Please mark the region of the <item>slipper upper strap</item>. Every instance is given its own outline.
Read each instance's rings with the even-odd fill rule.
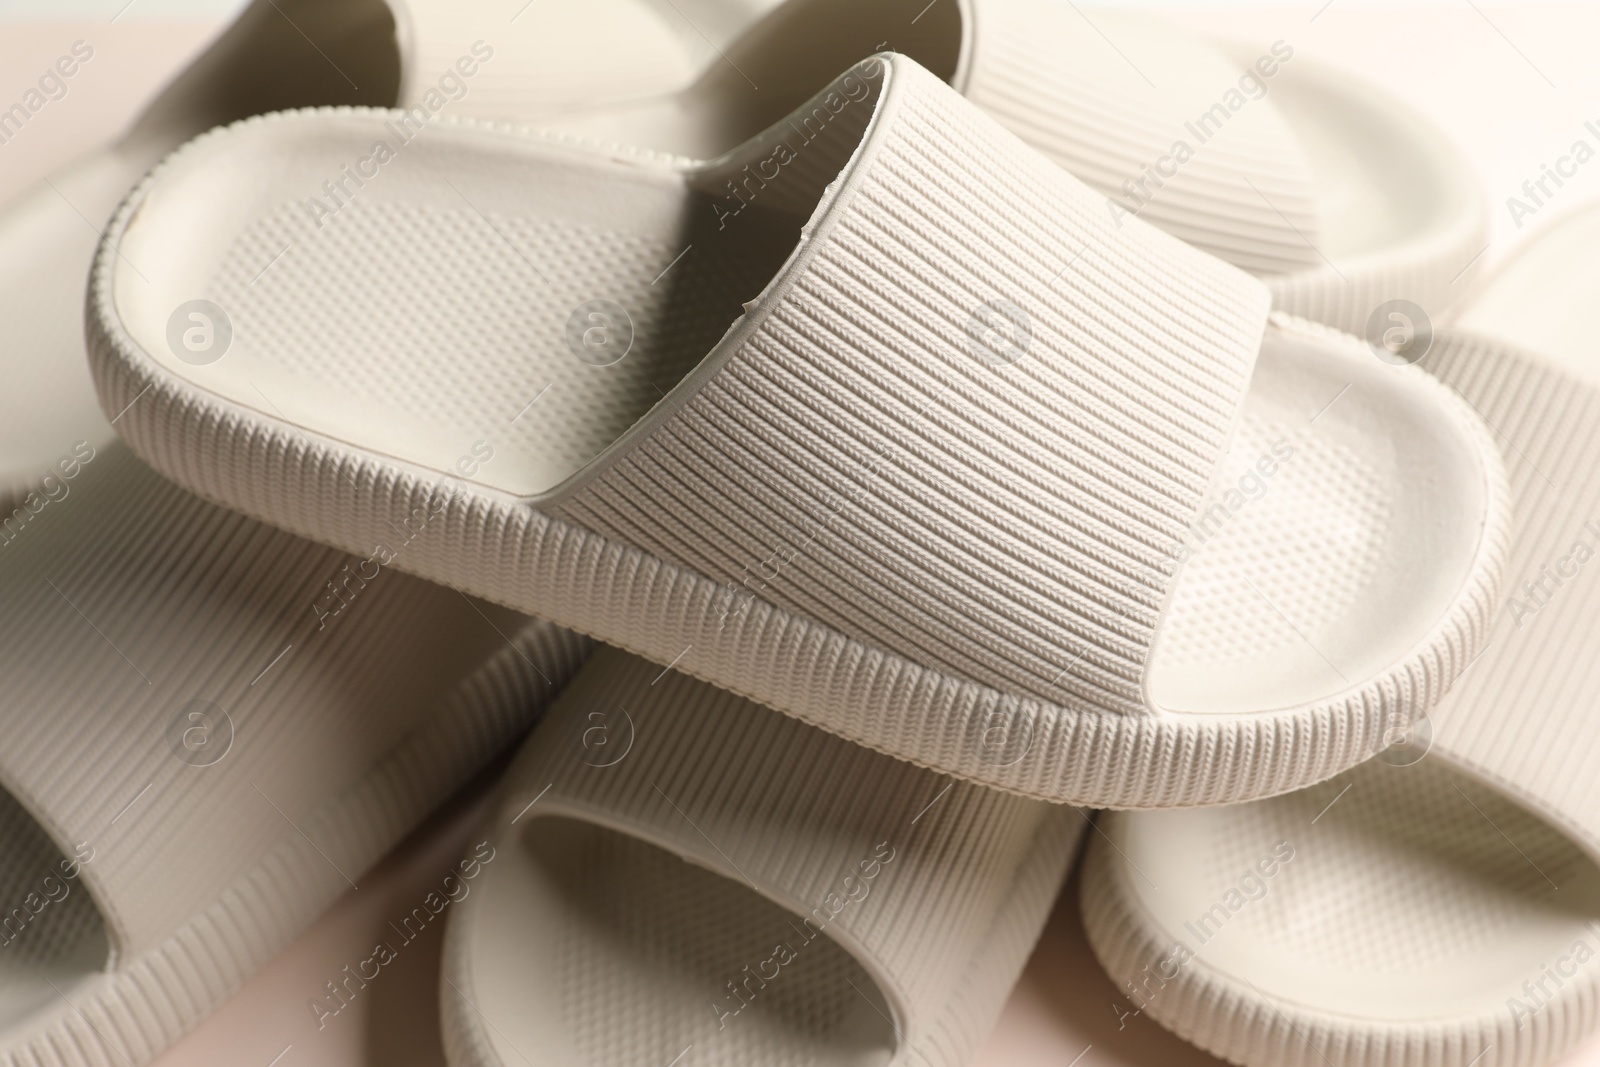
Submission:
[[[572,817],[618,829],[749,887],[786,908],[794,917],[737,955],[749,963],[711,996],[712,1031],[727,1025],[821,935],[841,943],[877,982],[901,1042],[935,1065],[964,1063],[985,1036],[1030,951],[1057,891],[1086,818],[1076,810],[969,785],[872,752],[702,682],[611,648],[602,648],[569,685],[507,775],[499,825],[537,826],[537,818]],[[974,982],[974,968],[989,968],[984,980]]]
[[[1442,334],[1422,365],[1464,396],[1495,431],[1504,448],[1518,528],[1511,544],[1504,601],[1495,615],[1482,653],[1464,670],[1462,681],[1421,728],[1432,732],[1415,741],[1486,780],[1560,827],[1600,862],[1600,742],[1595,694],[1600,694],[1600,661],[1592,647],[1600,628],[1600,595],[1594,587],[1600,558],[1600,391],[1539,357],[1484,337]]]
[[[680,391],[548,509],[568,520],[707,574],[723,584],[719,609],[727,620],[743,615],[758,598],[810,616],[863,641],[1015,694],[1133,715],[1148,711],[1142,680],[1184,542],[1233,430],[1265,329],[1269,295],[1254,278],[1133,218],[1109,220],[1103,198],[1031,150],[914,62],[896,57],[867,61],[888,72],[875,112],[841,88],[839,115],[871,115],[871,126],[814,214],[790,263]],[[790,151],[799,173],[832,156],[796,136]]]
[[[53,483],[60,491],[0,543],[0,673],[6,684],[0,707],[0,783],[16,805],[0,804],[0,834],[8,844],[0,873],[0,937],[11,954],[55,958],[91,936],[97,905],[115,966],[180,937],[189,968],[177,981],[202,1001],[226,975],[256,966],[328,904],[487,753],[463,744],[462,718],[485,747],[512,734],[580,661],[587,642],[552,625],[519,629],[519,617],[492,607],[487,615],[455,592],[291,536],[194,497],[154,474],[118,443],[83,444]],[[394,795],[371,799],[376,767]]]
[[[1132,213],[1208,252],[1259,275],[1285,274],[1320,266],[1317,201],[1311,163],[1271,94],[1272,80],[1295,50],[1280,40],[1246,67],[1207,43],[1143,15],[1041,0],[970,0],[971,42],[965,75],[955,83],[968,98],[1054,162],[1105,195],[1101,211]]]

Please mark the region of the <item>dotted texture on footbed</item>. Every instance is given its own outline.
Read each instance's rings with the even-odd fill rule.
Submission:
[[[1410,654],[1327,701],[1251,716],[1153,716],[1143,682],[1173,563],[1226,448],[1265,328],[1267,297],[1258,281],[1133,219],[1115,230],[1099,195],[1032,151],[929,73],[901,58],[886,59],[891,75],[869,132],[784,274],[697,388],[571,492],[542,507],[472,487],[438,517],[439,535],[415,539],[399,566],[542,614],[883,752],[1030,796],[1122,807],[1214,803],[1278,793],[1329,776],[1376,751],[1385,725],[1432,707],[1479,646],[1504,528],[1497,473],[1489,462],[1489,525],[1458,603]],[[313,439],[290,419],[220,402],[150,360],[122,327],[112,295],[117,257],[101,255],[95,274],[92,349],[104,405],[127,412],[117,428],[170,476],[198,492],[322,541],[362,553],[436,490],[437,477],[338,436]],[[1432,381],[1416,377],[1467,438],[1488,435]],[[657,160],[628,160],[657,194],[681,173]],[[996,758],[995,722],[1012,723],[1018,744]],[[1031,355],[1005,363],[1007,320],[1013,347],[1026,337]],[[748,210],[726,228],[731,236],[760,221]],[[366,267],[372,258],[354,246],[337,259]],[[663,271],[682,248],[659,240]],[[488,133],[459,128],[464,146]],[[773,280],[771,263],[746,282]],[[698,244],[661,285],[701,253]]]
[[[872,989],[873,981],[857,961],[828,937],[805,943],[795,932],[796,917],[739,882],[693,865],[638,839],[599,831],[586,836],[582,857],[561,871],[571,915],[561,962],[564,991],[563,1011],[575,1043],[590,1065],[665,1063],[692,1043],[704,1050],[697,1062],[723,1067],[769,1064],[773,1067],[800,1067],[815,1062],[814,1049],[829,1042],[849,1013],[876,1010],[857,990]],[[795,957],[769,982],[749,978],[779,943],[801,942]],[[720,1025],[714,1008],[739,1013]],[[725,986],[728,981],[748,981],[734,993]]]
[[[1254,659],[1270,650],[1315,645],[1323,629],[1346,621],[1381,566],[1390,513],[1389,491],[1404,491],[1352,448],[1302,425],[1293,429],[1247,412],[1212,494],[1202,506],[1191,539],[1192,556],[1175,591],[1158,655],[1172,667]],[[1270,478],[1248,480],[1250,470],[1281,441],[1294,452]],[[1258,486],[1258,497],[1245,495]]]
[[[536,460],[556,480],[576,470],[627,429],[702,359],[756,291],[759,274],[730,241],[706,241],[673,266],[689,241],[608,232],[556,219],[486,216],[469,209],[356,200],[314,232],[307,230],[303,206],[286,203],[252,224],[230,247],[210,285],[216,302],[228,310],[236,331],[228,359],[258,361],[321,393],[320,403],[333,408],[344,396],[398,427],[421,426],[448,434],[464,451],[479,437]],[[581,327],[611,330],[610,348],[597,347],[599,366],[580,357],[569,342],[569,318],[590,301],[607,301],[621,308],[627,318],[608,322],[580,315]]]
[[[1569,839],[1497,792],[1425,759],[1410,768],[1375,763],[1288,798],[1237,808],[1237,820],[1221,823],[1211,843],[1219,863],[1208,875],[1221,893],[1256,859],[1242,843],[1299,839],[1304,843],[1265,899],[1232,918],[1240,928],[1255,927],[1298,957],[1335,966],[1424,975],[1451,961],[1470,963],[1484,946],[1496,940],[1519,913],[1536,906],[1589,862]],[[1325,806],[1310,843],[1306,829]]]

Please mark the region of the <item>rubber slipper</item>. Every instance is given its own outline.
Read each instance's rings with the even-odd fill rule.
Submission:
[[[1269,317],[1259,281],[1132,218],[1115,227],[1096,194],[1016,139],[911,60],[888,56],[851,70],[799,117],[716,162],[611,155],[468,123],[401,145],[392,112],[310,112],[251,121],[196,141],[156,171],[121,210],[98,261],[91,298],[92,361],[104,408],[146,461],[194,491],[295,532],[358,552],[415,509],[439,506],[439,531],[396,565],[591,634],[896,757],[1045,800],[1137,806],[1225,801],[1286,791],[1332,775],[1378,750],[1387,722],[1420,716],[1474,653],[1491,606],[1508,508],[1496,448],[1472,411],[1423,373],[1389,367],[1353,338]],[[363,159],[381,172],[341,205],[318,197],[325,176]]]
[[[1359,333],[1380,304],[1401,297],[1439,312],[1461,291],[1487,241],[1487,203],[1459,149],[1425,118],[1374,86],[1300,56],[1285,40],[1255,48],[1212,45],[1149,16],[1042,0],[885,0],[868,5],[842,0],[787,0],[730,43],[692,86],[666,99],[645,103],[601,104],[553,117],[549,125],[572,133],[711,159],[786,116],[844,66],[889,47],[921,62],[1020,137],[1105,196],[1101,210],[1116,218],[1137,216],[1268,281],[1277,309]]]
[[[1597,781],[1600,603],[1593,560],[1600,549],[1600,378],[1583,330],[1594,323],[1594,289],[1600,274],[1599,213],[1592,210],[1548,231],[1502,268],[1453,330],[1439,333],[1422,363],[1480,410],[1503,444],[1519,517],[1506,592],[1485,650],[1454,692],[1415,732],[1397,726],[1395,746],[1371,763],[1310,791],[1232,809],[1104,816],[1105,845],[1091,848],[1085,869],[1084,916],[1095,951],[1138,1010],[1216,1054],[1248,1067],[1311,1064],[1453,1067],[1551,1064],[1594,1030],[1600,1014],[1600,785]],[[1538,340],[1539,353],[1509,346],[1519,336]]]
[[[83,289],[97,241],[116,206],[147,171],[172,149],[217,124],[276,109],[323,104],[411,105],[411,124],[420,128],[447,114],[538,119],[574,105],[662,92],[690,79],[696,67],[677,22],[633,0],[587,0],[583,5],[543,5],[524,14],[502,4],[434,0],[255,0],[225,33],[164,91],[125,135],[0,208],[0,320],[8,324],[0,346],[0,377],[8,389],[29,397],[0,427],[0,494],[26,492],[34,473],[58,458],[51,449],[58,438],[98,440],[106,431],[85,371],[82,316]],[[95,51],[92,41],[78,41],[46,72],[48,93],[69,92],[74,78],[93,77]],[[29,123],[51,121],[49,112],[33,117],[26,102],[0,125],[0,141],[26,136]]]
[[[527,728],[587,653],[587,640],[398,573],[373,554],[354,559],[207,504],[156,476],[119,443],[77,442],[49,476],[52,491],[39,514],[6,520],[0,553],[0,673],[7,681],[0,702],[0,947],[0,1063],[97,1066],[145,1063],[191,1028],[296,936],[431,810]]]
[[[1088,819],[1079,811],[962,784],[868,751],[708,685],[603,647],[570,685],[509,771],[491,824],[461,870],[478,876],[449,919],[441,987],[442,1025],[451,1067],[549,1062],[611,1065],[682,1062],[857,1064],[965,1064],[991,1029],[1043,926]],[[627,1005],[625,1021],[605,1006]]]

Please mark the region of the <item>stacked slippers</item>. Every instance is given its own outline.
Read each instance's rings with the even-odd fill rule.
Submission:
[[[1443,310],[1484,243],[1482,202],[1460,159],[1422,119],[1276,45],[1247,53],[1182,36],[1154,22],[1042,0],[785,1],[724,43],[698,38],[696,10],[614,0],[545,17],[467,3],[255,3],[122,140],[3,211],[0,250],[22,334],[7,341],[6,372],[24,387],[3,426],[5,751],[0,979],[0,1063],[147,1062],[240,985],[443,798],[542,718],[505,775],[448,930],[439,1006],[451,1064],[965,1064],[991,1028],[1085,837],[1082,901],[1091,944],[1135,1010],[1238,1064],[1544,1065],[1600,1023],[1590,962],[1600,919],[1600,802],[1591,785],[1581,569],[1595,551],[1587,302],[1546,282],[1592,268],[1594,218],[1577,218],[1504,269],[1419,360],[1384,359],[1350,333],[1396,298]],[[62,225],[61,205],[108,220],[96,252]],[[586,64],[575,41],[609,39],[608,61]],[[76,329],[86,269],[88,361]]]
[[[572,627],[902,760],[1044,800],[1111,807],[1219,803],[1279,793],[1322,780],[1376,753],[1391,726],[1420,718],[1477,653],[1489,621],[1511,511],[1498,449],[1469,404],[1416,368],[1390,369],[1352,338],[1270,315],[1270,293],[1258,279],[1134,219],[1108,220],[1102,197],[1028,147],[908,57],[865,59],[776,126],[714,161],[596,150],[481,124],[447,122],[402,142],[391,111],[307,111],[257,118],[192,141],[142,182],[111,222],[90,283],[90,359],[104,409],[137,454],[188,489],[293,532],[364,555],[395,525],[425,510],[432,530],[395,561],[401,569]],[[324,188],[355,160],[377,173],[335,208]],[[1276,463],[1272,493],[1246,507],[1240,489]],[[435,514],[429,494],[458,482]]]
[[[11,412],[0,429],[0,492],[21,490],[54,461],[60,420],[99,422],[82,355],[82,287],[98,240],[117,205],[150,167],[183,142],[219,124],[272,110],[315,105],[407,106],[419,126],[449,114],[533,120],[579,104],[662,93],[693,76],[693,56],[676,23],[633,0],[586,0],[580,12],[553,8],[513,22],[492,0],[252,0],[230,27],[161,93],[125,133],[0,209],[0,315],[11,326],[0,347],[7,382],[35,399]],[[574,42],[596,41],[595,21],[608,25],[603,46],[575,47]]]
[[[601,100],[545,123],[549,128],[710,159],[777,123],[840,70],[869,53],[890,48],[919,62],[1028,144],[1105,196],[1100,210],[1113,221],[1138,216],[1267,281],[1277,309],[1360,332],[1373,308],[1396,297],[1439,308],[1487,245],[1486,213],[1470,167],[1446,138],[1400,102],[1304,58],[1285,40],[1256,49],[1211,45],[1138,13],[1081,7],[1061,0],[783,0],[721,50],[722,59],[680,92],[654,101]]]
[[[1593,352],[1593,280],[1600,275],[1600,212],[1592,208],[1556,223],[1506,263],[1435,343],[1422,364],[1460,392],[1503,436],[1519,521],[1505,597],[1486,647],[1457,692],[1387,755],[1309,790],[1227,809],[1105,814],[1084,868],[1083,914],[1092,945],[1133,1006],[1219,1056],[1246,1065],[1550,1063],[1596,1027],[1600,1004],[1600,791],[1594,771],[1600,752],[1595,713],[1600,599],[1584,571],[1600,549],[1600,369]]]
[[[192,1026],[277,953],[431,810],[530,726],[587,654],[589,643],[571,633],[401,574],[387,573],[206,503],[158,477],[115,441],[78,441],[42,479],[43,509],[32,517],[25,501],[10,515],[0,558],[0,669],[6,680],[0,760],[0,900],[0,1038],[7,1064],[104,1064],[146,1061]]]

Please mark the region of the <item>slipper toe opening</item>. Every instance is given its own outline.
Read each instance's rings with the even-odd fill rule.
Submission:
[[[1263,712],[1307,706],[1360,686],[1440,641],[1441,624],[1457,615],[1485,572],[1487,528],[1494,526],[1493,447],[1472,425],[1464,404],[1411,369],[1386,365],[1354,339],[1335,341],[1277,327],[1269,329],[1233,443],[1182,551],[1187,554],[1152,660],[1149,689],[1155,705],[1170,713],[1217,714]]]
[[[876,1067],[891,1061],[897,1046],[894,1012],[871,973],[837,940],[808,926],[805,918],[741,882],[625,832],[577,818],[550,813],[513,829],[498,842],[499,855],[476,890],[480,897],[460,916],[474,1006],[465,1015],[495,1020],[484,1035],[506,1064],[520,1062],[518,1051],[538,1050],[551,1067],[671,1062],[693,1045],[696,1063],[826,1064],[832,1067]]]

